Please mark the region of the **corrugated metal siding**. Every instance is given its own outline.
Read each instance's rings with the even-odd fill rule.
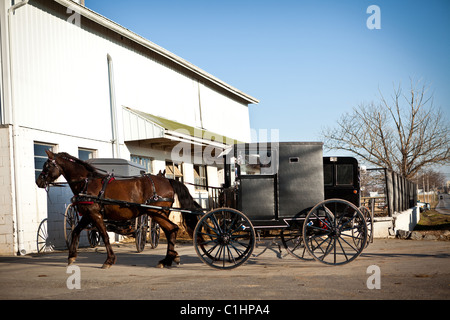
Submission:
[[[248,110],[247,106],[235,101],[230,98],[219,93],[211,88],[201,84],[200,89],[203,127],[207,130],[215,132],[224,136],[228,136],[244,142],[250,142],[250,123]]]
[[[66,13],[66,8],[50,1],[31,1],[27,5],[16,12],[12,19],[13,63],[17,117],[19,124],[27,127],[106,141],[111,140],[110,108],[107,61],[107,53],[113,58],[117,108],[125,106],[199,128],[203,123],[203,128],[243,141],[249,141],[249,126],[247,106],[239,103],[200,83],[200,91],[202,115],[200,117],[199,85],[198,80],[182,72],[179,67],[169,65],[162,62],[151,52],[84,18],[81,19],[81,28],[66,21],[74,13]],[[122,115],[118,112],[119,132],[123,132]]]
[[[19,125],[72,135],[81,136],[103,140],[109,140],[111,136],[109,116],[109,90],[108,85],[106,55],[98,52],[97,38],[75,25],[70,24],[65,20],[71,15],[66,15],[64,8],[52,3],[50,12],[45,8],[40,7],[38,2],[33,2],[17,11],[12,20],[13,61],[16,117]]]

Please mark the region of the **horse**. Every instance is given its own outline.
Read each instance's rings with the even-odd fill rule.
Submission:
[[[169,219],[170,210],[176,195],[183,209],[200,212],[202,207],[192,198],[185,184],[173,179],[167,179],[161,174],[155,176],[149,174],[121,179],[115,179],[112,175],[100,173],[97,169],[88,163],[72,156],[65,152],[55,153],[47,150],[48,160],[44,163],[42,172],[35,181],[38,187],[47,189],[49,185],[62,175],[68,183],[74,195],[72,200],[82,218],[72,232],[72,239],[69,249],[68,264],[72,265],[76,261],[80,232],[90,224],[96,227],[104,242],[108,257],[101,268],[107,269],[116,263],[117,259],[112,249],[104,220],[110,220],[119,222],[133,219],[142,214],[147,214],[158,223],[165,234],[168,241],[167,252],[165,258],[158,262],[157,268],[171,267],[173,262],[180,264],[179,254],[174,250],[177,233],[179,227]],[[198,219],[197,215],[182,211],[183,223],[191,237]],[[137,205],[128,205],[114,204],[106,201],[102,203],[101,199],[112,199],[122,203],[131,203]],[[145,208],[137,204],[148,204],[162,209]],[[92,198],[83,198],[80,194],[87,195]],[[98,201],[90,201],[94,198]]]

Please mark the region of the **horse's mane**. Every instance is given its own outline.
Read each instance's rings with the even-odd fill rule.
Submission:
[[[96,168],[90,164],[71,155],[65,152],[62,152],[57,154],[67,160],[82,165],[86,170],[95,175],[103,176],[102,174],[98,172],[97,168]]]

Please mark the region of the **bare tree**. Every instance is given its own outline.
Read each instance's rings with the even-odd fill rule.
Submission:
[[[426,170],[422,170],[416,175],[415,180],[420,189],[427,189],[435,190],[440,188],[442,189],[445,187],[446,179],[444,174],[440,172],[430,169]]]
[[[408,178],[412,178],[422,169],[437,164],[448,164],[450,159],[450,129],[449,122],[445,119],[441,110],[433,107],[433,95],[427,96],[427,86],[411,82],[411,88],[408,95],[403,94],[400,86],[396,87],[389,101],[381,94],[379,103],[362,104],[354,108],[352,113],[345,113],[337,122],[337,127],[324,129],[322,133],[325,143],[325,147],[331,150],[344,150],[352,152],[362,159],[375,165],[393,170]]]

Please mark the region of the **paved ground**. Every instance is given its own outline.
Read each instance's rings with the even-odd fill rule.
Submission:
[[[421,241],[386,239],[376,239],[357,260],[343,266],[326,266],[320,263],[300,261],[290,257],[283,250],[282,259],[277,258],[276,247],[271,247],[263,252],[265,247],[261,245],[254,252],[259,257],[253,257],[243,266],[229,271],[215,270],[204,264],[198,259],[192,244],[183,244],[176,247],[182,258],[182,265],[168,269],[158,269],[154,267],[165,253],[165,244],[161,244],[157,249],[147,249],[142,253],[137,254],[133,244],[114,245],[118,258],[117,264],[108,270],[99,269],[106,257],[104,248],[94,249],[81,249],[76,265],[80,267],[80,289],[68,289],[67,282],[76,284],[75,277],[76,273],[69,273],[66,264],[67,252],[59,252],[48,254],[19,257],[0,257],[0,299],[186,299],[190,300],[217,299],[258,299],[287,300],[326,299],[450,299],[450,241]],[[375,273],[367,272],[370,265],[378,265],[380,273],[380,289],[368,289],[367,283],[376,284]]]

